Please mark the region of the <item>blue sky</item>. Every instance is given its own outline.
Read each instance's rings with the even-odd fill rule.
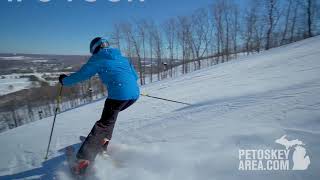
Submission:
[[[212,0],[146,0],[142,3],[137,0],[130,2],[123,0],[114,4],[108,0],[98,0],[92,4],[83,0],[73,0],[71,3],[66,0],[52,0],[46,4],[37,0],[22,0],[22,2],[1,0],[0,5],[0,53],[25,53],[48,54],[88,54],[88,44],[93,37],[104,35],[111,30],[114,23],[128,20],[144,18],[151,18],[156,21],[161,22],[168,18],[180,15],[187,15],[197,8],[206,7],[214,1]]]

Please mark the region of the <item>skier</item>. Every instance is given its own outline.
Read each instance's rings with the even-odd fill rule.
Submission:
[[[108,97],[105,102],[103,111],[100,119],[96,122],[91,131],[82,144],[76,156],[77,158],[75,165],[72,168],[76,174],[84,173],[87,168],[96,158],[97,154],[106,152],[108,144],[111,139],[116,120],[119,112],[131,106],[139,97],[140,91],[137,83],[138,77],[134,68],[127,58],[123,57],[118,49],[111,48],[106,38],[98,37],[91,41],[90,46],[90,51],[92,55],[86,64],[82,66],[78,72],[73,73],[68,76],[62,73],[59,77],[59,82],[66,87],[88,79],[96,74],[98,74],[103,83],[107,86],[108,93]]]

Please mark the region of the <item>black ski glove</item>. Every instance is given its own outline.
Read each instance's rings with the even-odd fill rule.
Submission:
[[[63,79],[68,76],[64,74],[61,74],[59,77],[59,81],[63,86]]]

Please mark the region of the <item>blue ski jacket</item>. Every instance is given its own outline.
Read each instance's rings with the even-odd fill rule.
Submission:
[[[139,87],[137,83],[138,77],[136,72],[133,66],[127,58],[123,57],[118,49],[112,48],[105,48],[100,50],[97,54],[91,56],[87,63],[82,66],[80,70],[63,79],[62,81],[64,86],[70,86],[74,84],[88,79],[98,73],[99,76],[103,83],[107,86],[108,94],[108,99],[123,100],[127,100],[138,99],[140,92]]]

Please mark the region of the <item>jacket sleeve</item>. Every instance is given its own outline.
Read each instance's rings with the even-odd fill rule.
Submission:
[[[82,66],[80,70],[74,73],[73,73],[67,77],[63,79],[63,85],[68,86],[70,86],[79,82],[86,80],[95,75],[98,71],[98,64],[94,62],[92,58],[90,58],[86,64]]]
[[[133,65],[132,64],[131,62],[130,64],[131,70],[136,80],[140,79],[139,78],[135,69]]]

